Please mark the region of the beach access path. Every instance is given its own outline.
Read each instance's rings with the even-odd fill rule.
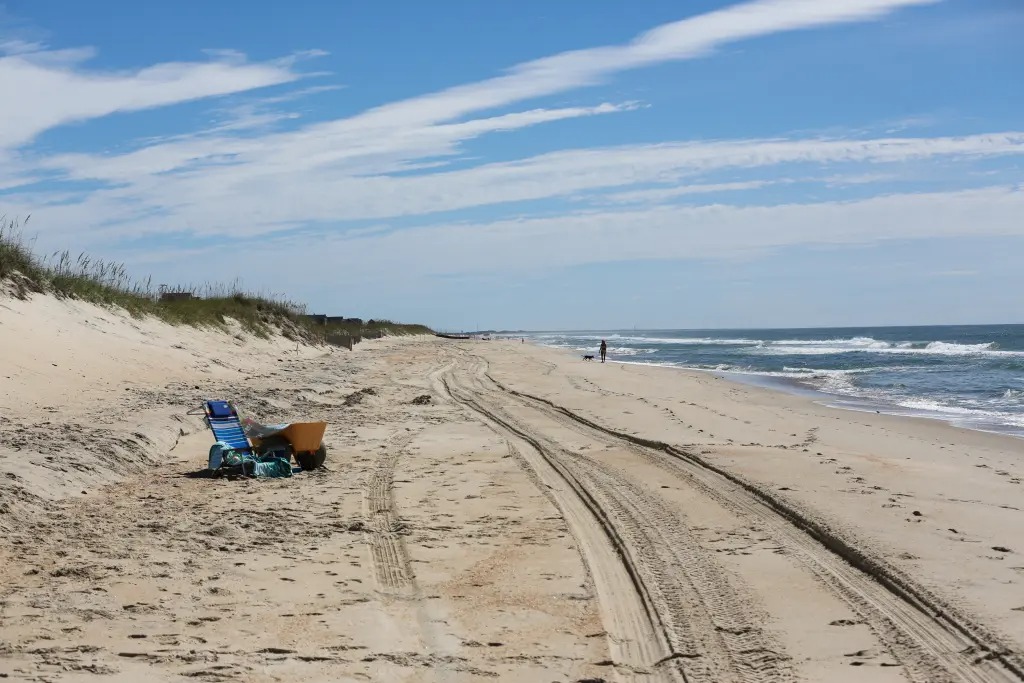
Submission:
[[[74,363],[53,341],[4,370],[23,393],[3,407],[0,497],[0,673],[13,680],[461,681],[1024,681],[1024,515],[1021,511],[1022,441],[918,420],[826,408],[807,399],[673,369],[585,362],[567,353],[517,343],[420,338],[366,342],[353,353],[247,340],[225,351],[218,334],[88,317],[97,330],[78,329],[68,350],[101,339],[118,349],[118,383],[81,366],[63,380],[78,391],[56,391],[48,366]],[[328,420],[328,468],[282,480],[214,480],[201,477],[211,436],[186,412],[202,395],[230,396],[256,418]],[[101,458],[72,435],[86,428],[112,449]],[[83,310],[54,307],[73,328]]]

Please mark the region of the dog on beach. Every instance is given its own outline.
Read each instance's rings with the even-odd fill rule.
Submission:
[[[583,355],[582,357],[584,361],[590,361],[594,360],[594,355]]]

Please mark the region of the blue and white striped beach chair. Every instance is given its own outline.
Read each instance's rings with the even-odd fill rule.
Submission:
[[[215,400],[204,401],[203,408],[206,422],[212,431],[217,442],[211,449],[209,464],[209,469],[215,472],[221,471],[222,465],[226,464],[223,459],[226,452],[234,451],[241,456],[241,474],[248,474],[248,470],[253,470],[256,462],[256,452],[244,431],[238,414],[233,405],[227,401]]]
[[[222,464],[240,469],[241,474],[247,476],[291,476],[290,453],[285,451],[283,457],[277,453],[264,448],[265,452],[260,453],[247,436],[235,407],[229,401],[209,400],[202,404],[206,421],[214,435],[217,442],[211,450],[208,468],[215,472],[222,471]],[[229,462],[224,461],[225,453]]]
[[[213,400],[205,402],[204,407],[207,422],[217,440],[242,453],[255,454],[252,444],[246,436],[239,417],[233,405],[226,401]]]

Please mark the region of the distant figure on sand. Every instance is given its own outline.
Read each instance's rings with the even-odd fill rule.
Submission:
[[[606,358],[607,350],[607,345],[605,340],[602,340],[600,346],[600,350],[601,362],[604,363]]]

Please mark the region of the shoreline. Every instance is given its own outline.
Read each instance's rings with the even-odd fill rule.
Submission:
[[[810,392],[784,391],[776,387],[738,381],[719,372],[643,363],[611,362],[603,366],[621,369],[600,379],[600,363],[583,363],[565,350],[534,344],[533,349],[566,376],[579,376],[611,393],[604,400],[617,399],[616,406],[631,404],[636,407],[614,409],[610,406],[599,411],[574,392],[563,391],[544,396],[571,409],[586,406],[587,416],[600,419],[603,424],[664,441],[694,448],[699,452],[740,465],[756,478],[792,488],[785,480],[813,475],[800,463],[780,458],[795,447],[781,443],[783,431],[796,437],[803,431],[813,433],[808,445],[794,449],[804,455],[821,455],[825,429],[835,433],[835,443],[847,465],[835,465],[840,476],[862,467],[887,480],[894,471],[904,471],[910,476],[929,476],[930,499],[941,500],[960,488],[958,499],[983,501],[991,497],[990,482],[979,483],[978,495],[963,495],[978,474],[992,472],[1000,481],[1000,508],[1016,515],[988,529],[997,536],[1021,525],[1020,512],[1012,501],[1019,499],[1024,468],[1021,439],[1012,434],[961,427],[942,420],[832,406]],[[639,406],[650,406],[679,415],[672,427],[662,418],[637,419]],[[819,486],[821,497],[814,505],[827,511],[834,488]],[[868,495],[875,491],[853,477],[855,486],[844,485],[839,488]],[[858,514],[863,498],[855,496],[856,505],[843,525]],[[889,536],[887,523],[878,523],[878,536]],[[899,490],[898,482],[881,488]],[[779,466],[777,472],[766,466],[769,462]]]
[[[984,422],[982,418],[949,415],[938,410],[918,409],[902,406],[895,402],[833,393],[807,385],[797,376],[784,376],[767,372],[724,370],[654,362],[610,359],[606,362],[614,364],[662,368],[686,372],[705,373],[740,384],[807,398],[822,406],[854,412],[884,414],[896,417],[928,420],[942,423],[948,426],[969,431],[1007,436],[1017,439],[1024,439],[1024,427],[997,423]],[[551,346],[531,341],[536,347],[558,351],[573,355],[578,353],[566,347]]]
[[[883,583],[896,576],[951,612],[961,610],[1011,642],[1024,630],[1024,587],[1018,539],[1024,536],[1024,516],[1018,503],[1024,481],[1021,440],[1013,436],[962,428],[941,421],[831,407],[806,396],[739,382],[711,373],[674,367],[671,374],[652,364],[584,362],[559,348],[488,343],[462,346],[487,361],[485,379],[491,377],[515,396],[533,396],[559,411],[552,416],[573,415],[611,436],[650,450],[654,463],[674,451],[730,478],[707,481],[714,500],[739,481],[762,500],[775,500],[798,527],[826,530],[821,540],[827,547],[852,549],[850,557],[867,558],[874,579]],[[715,504],[689,491],[676,502],[689,528],[713,549],[734,536],[775,539],[789,528],[766,521],[737,526],[706,517]],[[761,591],[786,593],[793,610],[807,609],[816,599],[802,593],[797,576],[783,577],[749,540],[728,549],[750,559],[724,563]],[[654,499],[672,499],[678,484],[657,469],[646,470],[642,455],[588,450],[583,461],[610,465],[645,486]],[[806,615],[793,623],[781,622],[783,631],[805,629],[815,621]],[[773,596],[760,592],[762,602],[779,619]],[[809,677],[813,680],[844,680],[831,672]],[[571,451],[580,437],[574,436],[565,442]],[[564,423],[547,433],[564,433]],[[820,637],[827,637],[829,621]]]
[[[883,414],[899,417],[937,421],[952,427],[971,431],[1008,436],[1024,440],[1024,428],[1001,424],[987,424],[981,421],[973,422],[967,418],[957,418],[934,411],[910,408],[894,403],[832,393],[806,386],[796,377],[791,378],[760,374],[751,372],[709,371],[718,374],[727,380],[783,392],[792,395],[805,396],[821,406],[856,412]],[[695,368],[679,367],[685,370],[701,370]]]

